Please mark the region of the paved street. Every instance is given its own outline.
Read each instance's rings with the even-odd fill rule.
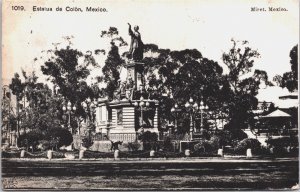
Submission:
[[[256,160],[242,159],[238,160],[217,158],[213,159],[170,160],[134,161],[80,161],[44,160],[27,161],[23,160],[3,160],[3,184],[6,188],[15,189],[24,189],[35,188],[40,189],[81,190],[88,189],[92,190],[101,189],[137,190],[142,188],[149,190],[166,189],[164,190],[177,189],[183,190],[194,189],[206,190],[233,189],[242,189],[246,190],[253,189],[259,190],[266,189],[288,189],[298,183],[298,173],[299,171],[297,159],[265,160]]]

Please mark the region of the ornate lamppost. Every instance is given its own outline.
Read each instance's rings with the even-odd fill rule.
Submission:
[[[96,111],[96,107],[98,103],[95,99],[93,102],[90,98],[87,98],[85,102],[82,103],[82,107],[84,108],[85,112],[87,115],[87,120],[86,118],[87,125],[89,128],[92,122],[93,124],[95,120],[95,116],[94,115]],[[88,134],[90,137],[90,131],[92,130],[88,130]]]
[[[195,101],[195,104],[194,101],[191,97],[189,100],[189,101],[186,102],[184,106],[185,106],[186,110],[189,112],[190,116],[190,131],[189,129],[190,140],[193,140],[194,128],[193,118],[193,114],[198,110],[198,105]]]
[[[171,108],[171,112],[174,116],[174,124],[175,132],[179,131],[178,130],[178,123],[177,119],[178,117],[178,113],[181,112],[181,108],[180,110],[177,103],[174,105],[175,106]]]
[[[195,103],[194,100],[191,98],[186,102],[185,107],[189,113],[190,115],[190,140],[193,140],[194,134],[198,130],[195,130],[194,122],[193,118],[196,113],[200,112],[201,123],[200,128],[200,135],[202,135],[203,131],[203,114],[204,114],[207,109],[208,111],[208,106],[203,104],[205,103],[201,100],[200,103],[199,107],[196,101]]]
[[[76,111],[76,107],[77,106],[73,105],[73,108],[71,103],[70,100],[67,104],[67,106],[63,106],[63,108],[62,108],[64,112],[64,113],[68,114],[68,128],[70,131],[72,135],[73,131],[71,125],[71,113]]]
[[[203,132],[203,114],[210,108],[206,105],[204,105],[204,103],[201,99],[199,107],[200,113],[201,122],[200,129],[200,134],[204,133]]]
[[[95,109],[98,103],[95,99],[93,102],[90,98],[87,98],[85,102],[82,103],[82,105],[87,115],[88,123],[94,122],[95,118],[94,119],[94,114],[96,110]]]
[[[142,133],[143,131],[143,111],[147,109],[144,107],[149,107],[150,105],[149,101],[146,101],[145,103],[143,96],[141,96],[139,101],[135,101],[134,105],[139,111],[140,109],[141,114],[140,127]]]

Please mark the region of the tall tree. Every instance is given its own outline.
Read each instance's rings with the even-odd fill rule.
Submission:
[[[88,98],[95,99],[101,94],[100,90],[95,87],[88,85],[86,81],[88,76],[90,75],[90,69],[87,67],[91,66],[95,67],[98,66],[93,56],[89,50],[85,55],[80,51],[73,49],[68,45],[66,48],[50,50],[48,51],[54,55],[50,59],[45,62],[41,67],[43,74],[47,76],[51,80],[53,84],[59,86],[59,93],[67,100],[77,107],[76,116],[86,116],[83,108],[80,104]]]
[[[19,112],[20,106],[20,102],[24,96],[24,90],[25,86],[23,82],[21,81],[20,76],[18,73],[15,73],[14,77],[12,78],[11,83],[9,86],[9,87],[12,91],[13,94],[16,95],[16,118],[17,138],[18,139],[20,135],[20,129],[19,131],[20,125],[19,126],[20,119],[20,110]]]
[[[25,86],[21,79],[19,74],[17,73],[15,73],[13,78],[12,79],[10,84],[9,87],[14,95],[16,95],[17,101],[19,101],[23,98],[24,94],[23,93]]]
[[[109,52],[108,53],[106,61],[105,59],[105,64],[103,68],[102,67],[102,71],[104,75],[101,80],[103,80],[107,85],[105,91],[108,97],[111,99],[113,98],[113,94],[115,90],[119,87],[120,72],[119,72],[121,68],[124,63],[124,61],[121,57],[119,53],[119,49],[115,44],[114,42],[111,42],[111,48]]]
[[[280,87],[285,88],[286,88],[291,92],[298,90],[298,45],[295,45],[290,52],[290,57],[291,71],[284,73],[283,76],[277,75],[274,78],[274,80]]]
[[[2,135],[6,135],[7,138],[3,138],[2,136],[3,141],[2,142],[4,143],[9,141],[6,140],[5,142],[5,139],[8,139],[10,131],[16,130],[17,125],[16,122],[16,117],[13,111],[13,108],[11,100],[11,94],[7,87],[3,87],[3,96],[1,102],[1,125]]]
[[[264,82],[267,85],[273,85],[268,81],[268,77],[266,72],[261,70],[255,70],[251,76],[251,71],[254,64],[255,59],[259,58],[260,54],[255,50],[249,47],[247,41],[237,42],[239,41],[232,40],[233,44],[232,48],[227,53],[223,53],[223,56],[222,56],[224,64],[228,67],[229,73],[224,76],[225,84],[225,88],[227,92],[228,98],[224,98],[224,109],[228,115],[229,121],[228,128],[233,129],[237,129],[246,128],[247,125],[253,123],[253,117],[252,109],[256,108],[258,101],[256,97],[258,93],[260,83]]]
[[[146,57],[142,60],[146,65],[145,71],[148,82],[148,90],[150,93],[150,97],[160,100],[161,103],[160,108],[161,125],[167,124],[166,120],[175,118],[170,115],[170,111],[176,102],[184,111],[184,105],[189,99],[191,97],[199,104],[200,100],[204,100],[205,104],[209,105],[214,109],[218,108],[216,100],[222,83],[222,69],[217,62],[202,57],[202,55],[197,49],[189,49],[178,51],[171,51],[167,49],[159,49],[157,45],[149,44],[145,44],[145,53]],[[179,130],[184,132],[188,131],[189,118],[188,113],[181,113],[180,119],[184,119],[182,123],[186,124],[187,130]]]
[[[102,69],[103,75],[104,76],[98,76],[98,81],[100,82],[104,82],[106,85],[105,90],[104,90],[109,99],[113,98],[114,91],[118,88],[119,88],[120,72],[121,69],[125,62],[123,58],[121,56],[119,52],[119,47],[127,46],[127,42],[123,40],[123,39],[119,34],[118,29],[114,27],[111,27],[107,30],[105,30],[101,32],[101,38],[107,38],[110,42],[111,46],[106,58],[105,63]],[[104,53],[106,52],[105,50]]]
[[[62,109],[63,97],[53,97],[52,92],[46,84],[38,82],[38,78],[33,71],[31,75],[27,75],[25,71],[21,71],[25,80],[26,81],[22,81],[19,74],[15,74],[15,76],[12,80],[12,82],[9,87],[12,89],[12,93],[16,94],[17,100],[17,115],[14,121],[18,124],[17,128],[23,128],[23,132],[24,134],[17,138],[21,139],[16,142],[20,145],[24,145],[28,146],[29,140],[34,140],[32,145],[38,144],[39,140],[45,140],[53,138],[55,133],[53,130],[62,129],[61,124],[63,124],[67,121],[62,118]],[[66,132],[70,131],[65,129]]]

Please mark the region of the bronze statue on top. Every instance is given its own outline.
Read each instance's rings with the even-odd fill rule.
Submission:
[[[128,56],[128,58],[134,61],[139,61],[143,59],[143,53],[144,45],[141,39],[141,36],[138,30],[139,30],[139,27],[137,26],[134,27],[134,31],[132,31],[131,26],[128,22],[129,28],[129,34],[131,37],[131,42],[129,51]]]

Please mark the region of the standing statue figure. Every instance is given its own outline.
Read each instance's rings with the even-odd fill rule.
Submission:
[[[144,45],[141,39],[141,36],[138,30],[139,30],[139,27],[137,26],[134,27],[134,31],[132,31],[131,26],[128,22],[129,28],[129,34],[131,37],[131,42],[128,57],[134,61],[139,61],[143,59],[143,50]]]

